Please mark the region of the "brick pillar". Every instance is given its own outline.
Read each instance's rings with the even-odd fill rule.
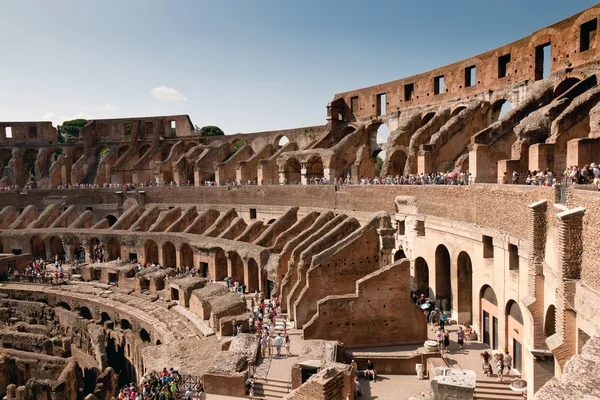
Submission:
[[[395,247],[395,236],[396,230],[392,227],[391,223],[391,219],[389,215],[387,215],[380,220],[380,228],[376,230],[379,236],[379,241],[380,255],[379,264],[380,268],[389,265],[393,263],[393,251]]]
[[[548,338],[547,342],[555,357],[558,365],[562,368],[567,360],[577,352],[577,336],[576,313],[573,307],[576,281],[580,279],[583,246],[582,237],[583,217],[586,210],[580,206],[571,210],[562,212],[556,215],[557,221],[557,271],[559,284],[556,291],[556,334]]]
[[[117,203],[117,208],[119,209],[123,207],[124,197],[123,192],[121,191],[117,191],[116,193],[115,191]]]

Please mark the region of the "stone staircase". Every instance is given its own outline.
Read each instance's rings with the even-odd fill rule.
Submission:
[[[521,393],[510,390],[510,385],[511,379],[505,379],[504,382],[498,382],[496,377],[484,378],[479,377],[476,381],[476,386],[474,392],[474,399],[505,400],[522,400],[523,396]]]
[[[291,391],[291,382],[287,382],[282,380],[255,378],[254,393],[254,399],[263,399],[268,400],[281,399]]]

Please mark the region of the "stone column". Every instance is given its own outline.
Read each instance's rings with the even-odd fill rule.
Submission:
[[[562,368],[567,360],[577,352],[577,335],[576,312],[573,308],[576,282],[580,279],[583,247],[582,234],[584,210],[582,206],[557,214],[557,272],[559,284],[556,291],[556,333],[546,340],[548,346],[554,355],[558,365]]]
[[[302,185],[306,185],[308,184],[307,171],[307,167],[308,163],[304,162],[305,163],[301,163],[301,183]]]

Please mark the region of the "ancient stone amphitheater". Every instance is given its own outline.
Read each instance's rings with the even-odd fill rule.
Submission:
[[[600,194],[594,185],[573,185],[561,175],[567,166],[600,163],[600,40],[597,31],[598,5],[510,44],[416,76],[335,95],[327,107],[326,125],[268,132],[202,137],[187,115],[88,121],[79,139],[61,144],[51,122],[0,122],[0,364],[0,395],[12,399],[111,399],[123,385],[166,367],[178,370],[185,386],[202,380],[208,394],[244,397],[247,377],[255,376],[258,397],[298,399],[353,399],[351,360],[356,359],[361,371],[369,358],[374,360],[379,374],[400,377],[416,384],[415,365],[423,365],[432,380],[439,369],[465,369],[464,365],[423,345],[428,336],[425,317],[410,296],[423,294],[448,313],[449,321],[473,327],[473,348],[512,352],[514,370],[526,383],[529,396],[539,399],[572,399],[598,395],[597,383],[600,361]],[[257,299],[280,299],[280,313],[290,321],[297,358],[264,359],[249,320]],[[358,185],[359,178],[374,178],[379,152],[386,153],[380,176],[408,176],[453,170],[467,185]],[[57,256],[66,260],[66,279],[33,278],[23,273],[33,259],[53,262]],[[472,350],[476,371],[475,398],[517,398],[511,390],[480,378],[478,351]],[[554,171],[553,185],[505,184],[508,176],[546,169]],[[432,394],[439,398],[472,398],[472,392],[450,397],[441,379]],[[246,296],[227,290],[225,278],[245,284]],[[384,124],[390,129],[387,143],[377,143],[377,131]],[[377,396],[392,399],[408,398],[398,391]],[[73,259],[85,259],[82,267],[70,269]],[[104,262],[92,262],[102,247]],[[242,334],[234,335],[234,323],[241,324]]]

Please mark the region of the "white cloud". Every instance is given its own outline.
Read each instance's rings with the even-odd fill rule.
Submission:
[[[174,101],[184,101],[188,99],[182,94],[175,89],[164,86],[160,86],[152,89],[151,94],[153,98],[161,100]]]

